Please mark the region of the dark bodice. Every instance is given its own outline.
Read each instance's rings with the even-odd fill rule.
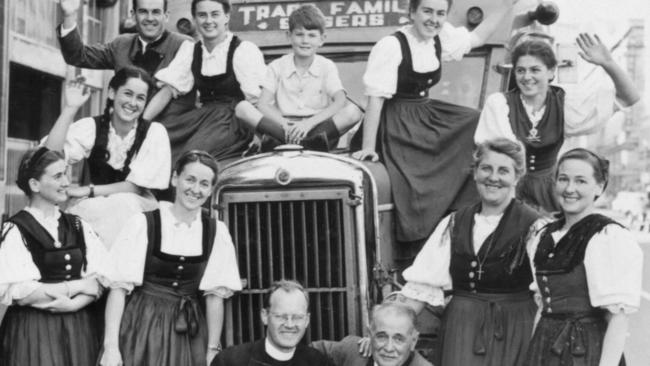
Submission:
[[[214,101],[237,101],[245,99],[234,71],[233,64],[233,56],[236,49],[242,42],[237,36],[233,36],[228,49],[227,58],[227,65],[225,73],[213,76],[205,76],[201,74],[203,48],[201,42],[197,42],[194,49],[193,61],[191,68],[195,82],[195,88],[200,92],[200,100],[204,103]]]
[[[474,253],[473,239],[474,215],[480,210],[480,203],[457,211],[454,215],[451,233],[451,252],[450,271],[454,290],[460,290],[483,293],[510,293],[527,291],[532,280],[532,276],[528,257],[526,253],[525,242],[530,227],[539,216],[536,212],[521,202],[513,200],[506,209],[495,231],[488,236],[482,245],[478,253]]]
[[[134,156],[139,150],[143,143],[150,126],[150,122],[141,120],[137,123],[146,123],[145,127],[136,130],[136,134],[133,145],[128,149],[124,165],[121,169],[115,169],[107,163],[109,159],[107,148],[108,141],[101,141],[100,133],[102,126],[102,116],[93,117],[95,124],[95,143],[88,158],[88,163],[87,165],[91,183],[99,185],[115,183],[125,181],[130,172],[130,164]]]
[[[563,225],[563,221],[556,221],[546,226],[542,235],[535,256],[536,276],[542,297],[543,305],[543,314],[560,314],[593,313],[599,311],[591,306],[584,263],[584,259],[587,246],[592,237],[606,226],[617,223],[609,218],[601,215],[594,214],[586,217],[572,226],[569,230],[556,245],[551,234]]]
[[[402,98],[420,98],[427,97],[429,92],[429,88],[438,83],[441,77],[442,62],[440,61],[440,67],[434,71],[423,73],[415,72],[413,66],[411,51],[406,37],[402,32],[398,31],[393,34],[399,41],[402,55],[402,60],[398,68],[398,79],[395,97]],[[441,49],[440,40],[437,35],[434,39],[436,56],[441,61]]]
[[[32,257],[34,263],[40,272],[41,276],[41,282],[48,283],[60,282],[66,280],[80,279],[82,271],[86,265],[86,246],[81,221],[77,216],[61,213],[58,228],[58,238],[53,238],[28,211],[20,211],[9,220],[18,228]]]
[[[161,251],[161,226],[160,211],[157,210],[146,213],[148,229],[148,243],[147,254],[144,273],[144,282],[149,282],[171,288],[183,293],[191,294],[197,291],[211,252],[215,234],[216,226],[215,222],[207,215],[202,216],[203,229],[202,250],[202,254],[197,256],[179,256],[165,253]]]
[[[555,86],[550,86],[545,103],[545,113],[536,128],[537,134],[531,133],[532,124],[526,112],[521,99],[519,90],[513,90],[504,94],[509,108],[509,121],[514,134],[525,145],[526,149],[528,173],[533,174],[540,172],[546,172],[553,169],[559,152],[563,144],[564,138],[564,90]]]

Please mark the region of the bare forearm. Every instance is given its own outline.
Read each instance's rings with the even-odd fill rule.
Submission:
[[[84,294],[80,294],[75,296],[71,299],[71,301],[75,309],[78,310],[82,309],[94,301],[95,301],[96,298],[92,296]]]
[[[258,110],[266,117],[276,122],[284,124],[285,117],[279,109],[273,104],[267,103],[260,101],[257,106]]]
[[[511,9],[512,0],[501,0],[502,5],[497,7],[495,12],[492,13],[479,24],[472,32],[471,47],[474,48],[482,46],[503,21],[506,15]]]
[[[119,329],[124,310],[125,303],[126,291],[122,289],[111,289],[108,295],[105,312],[105,320],[104,347],[106,348],[110,346],[119,347]]]
[[[224,313],[224,303],[223,299],[215,295],[206,295],[206,315],[208,327],[208,346],[214,346],[220,344],[221,335],[223,327]]]
[[[86,278],[84,279],[47,284],[43,283],[34,291],[24,298],[17,301],[19,305],[36,305],[52,301],[52,296],[57,295],[69,297],[74,297],[85,292],[93,292],[91,287],[97,279],[92,278]]]
[[[640,99],[640,95],[632,79],[615,61],[611,60],[611,61],[601,65],[612,80],[615,86],[616,92],[616,96],[627,106],[633,105]]]
[[[158,91],[151,100],[143,113],[142,117],[147,120],[152,120],[157,117],[173,98],[173,92],[169,86],[165,86]]]
[[[603,346],[599,366],[617,366],[619,363],[622,356],[627,335],[629,322],[629,319],[627,315],[623,313],[616,314],[612,314],[608,324],[603,342]]]
[[[57,119],[46,140],[44,146],[50,150],[59,151],[63,151],[64,146],[70,125],[73,121],[78,109],[77,107],[65,106]]]
[[[376,97],[370,96],[368,102],[365,119],[363,125],[363,134],[362,149],[372,150],[376,150],[376,139],[382,107],[385,99],[381,97]]]

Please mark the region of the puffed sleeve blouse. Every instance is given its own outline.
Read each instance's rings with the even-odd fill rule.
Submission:
[[[390,99],[395,94],[397,86],[398,68],[402,60],[401,47],[396,37],[388,36],[381,39],[372,49],[369,56],[366,71],[363,77],[366,95]],[[442,52],[442,61],[460,60],[463,56],[471,50],[471,34],[465,27],[455,27],[448,23],[444,23],[439,34]],[[411,25],[400,28],[398,31],[405,34],[410,48],[414,71],[421,73],[437,70],[440,66],[440,62],[437,58],[435,52],[434,38],[423,41],[419,40],[410,32]]]
[[[248,101],[255,102],[261,94],[260,82],[266,77],[266,67],[262,53],[256,45],[248,41],[242,41],[233,54],[233,69],[241,90]],[[186,40],[180,47],[175,57],[167,67],[158,71],[154,76],[160,85],[170,85],[176,93],[183,95],[191,91],[194,85],[194,79],[191,68],[195,44]],[[226,72],[228,50],[233,36],[232,32],[228,32],[226,38],[210,52],[202,45],[202,60],[201,75],[206,76],[213,76],[222,74]]]
[[[139,150],[132,159],[130,165],[130,172],[126,180],[140,187],[152,189],[167,189],[171,172],[171,151],[169,139],[166,129],[160,123],[152,122],[145,138]],[[96,127],[94,119],[90,117],[74,122],[69,128],[64,145],[64,153],[68,163],[72,164],[89,157],[95,143]],[[122,169],[129,149],[134,144],[136,128],[131,129],[125,137],[120,137],[111,124],[109,131],[107,149],[110,154],[108,164],[115,169]]]
[[[115,280],[110,284],[110,288],[123,288],[129,293],[136,287],[142,285],[146,259],[148,241],[146,217],[142,214],[137,214],[121,232],[118,236],[111,250],[110,255],[115,265]],[[213,294],[223,298],[228,298],[235,292],[242,289],[234,246],[227,227],[222,221],[218,221],[213,246],[202,278],[198,287],[206,294]],[[161,252],[179,256],[197,256],[202,254],[202,236],[203,232],[200,211],[190,225],[177,221],[171,212],[172,203],[161,201],[160,208],[162,233],[161,238]]]
[[[564,126],[564,132],[567,137],[576,136],[593,133],[603,126],[612,116],[615,110],[629,108],[621,100],[615,99],[614,91],[611,87],[611,80],[603,77],[598,80],[589,80],[585,83],[560,85],[566,93],[563,108],[565,121]],[[509,121],[509,107],[503,93],[499,92],[489,95],[482,110],[474,137],[475,142],[478,143],[499,137],[503,137],[516,140]],[[532,124],[536,125],[544,115],[545,107],[535,112],[532,107],[522,102],[525,110]]]
[[[403,272],[403,277],[407,282],[401,291],[404,296],[436,306],[444,305],[444,291],[452,289],[452,281],[450,271],[451,249],[451,240],[450,235],[452,218],[453,214],[443,218],[416,257],[413,264]],[[475,252],[479,251],[486,238],[495,230],[498,225],[502,215],[483,216],[475,213],[472,231]]]
[[[619,225],[611,224],[606,226],[603,230],[592,237],[587,246],[584,259],[585,268],[591,306],[603,308],[613,313],[632,313],[639,310],[641,297],[641,283],[643,272],[643,253],[632,233]],[[543,230],[539,230],[530,237],[527,244],[529,258],[534,258]],[[556,244],[567,232],[562,230],[550,233]],[[530,261],[534,270],[534,261]]]
[[[40,286],[41,275],[39,270],[33,261],[31,254],[25,245],[24,240],[18,228],[13,223],[6,223],[2,230],[4,239],[0,245],[0,305],[10,305],[15,301],[20,300],[28,296]],[[107,286],[110,282],[113,275],[113,265],[103,244],[87,222],[82,221],[82,225],[86,249],[86,267],[81,274],[82,278],[95,277],[102,285]],[[42,227],[54,238],[58,238],[58,220],[61,214],[58,210],[53,216],[48,217],[38,209],[28,207],[24,210],[31,214]]]

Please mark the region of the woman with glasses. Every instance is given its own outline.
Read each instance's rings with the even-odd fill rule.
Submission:
[[[171,183],[175,190],[175,202],[161,202],[158,210],[136,215],[120,233],[111,251],[116,267],[116,280],[111,283],[106,308],[106,324],[103,354],[100,361],[101,366],[135,366],[146,365],[169,366],[205,366],[221,350],[220,341],[223,326],[224,300],[242,288],[234,248],[227,226],[202,211],[202,207],[211,194],[217,179],[217,162],[205,151],[189,151],[182,155],[176,163]],[[200,295],[204,295],[206,314],[201,305]]]

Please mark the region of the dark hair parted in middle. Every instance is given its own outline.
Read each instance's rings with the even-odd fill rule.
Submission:
[[[474,151],[472,168],[476,169],[482,159],[488,151],[499,153],[508,156],[513,160],[515,172],[517,177],[520,177],[524,175],[526,171],[526,167],[525,148],[520,142],[505,138],[494,138],[496,139],[487,140],[478,144]]]
[[[558,159],[557,166],[558,168],[565,160],[580,160],[589,164],[593,169],[593,174],[596,182],[603,184],[603,190],[607,186],[609,178],[609,160],[606,159],[587,149],[581,148],[576,148],[566,152]],[[557,178],[558,172],[556,168],[556,180]]]
[[[29,180],[32,179],[40,180],[48,166],[60,160],[64,160],[64,156],[62,152],[50,150],[45,147],[40,147],[40,148],[28,151],[22,158],[19,167],[16,183],[19,188],[29,197],[31,197],[33,193],[29,185]]]
[[[412,13],[416,12],[422,1],[423,0],[410,0],[409,3],[409,12]],[[446,0],[447,4],[448,4],[447,9],[448,11],[451,7],[453,2],[453,0]]]
[[[292,31],[298,28],[303,28],[307,30],[319,30],[322,35],[324,33],[326,26],[325,18],[321,10],[311,3],[300,7],[291,13],[289,17],[289,31]]]
[[[550,44],[546,41],[537,38],[529,38],[515,46],[511,54],[511,60],[513,67],[516,67],[518,61],[521,57],[526,55],[534,57],[540,60],[548,69],[554,69],[557,65],[557,60],[554,52]]]
[[[203,1],[211,1],[219,3],[222,5],[224,13],[229,14],[231,10],[231,5],[230,0],[193,0],[191,4],[191,12],[192,16],[196,16],[196,8],[197,4]]]
[[[180,175],[185,167],[186,166],[191,163],[197,162],[208,167],[213,171],[214,175],[212,183],[213,185],[216,183],[218,172],[218,164],[216,160],[208,153],[204,151],[200,150],[191,150],[182,154],[177,160],[174,167],[174,172],[178,175]]]

